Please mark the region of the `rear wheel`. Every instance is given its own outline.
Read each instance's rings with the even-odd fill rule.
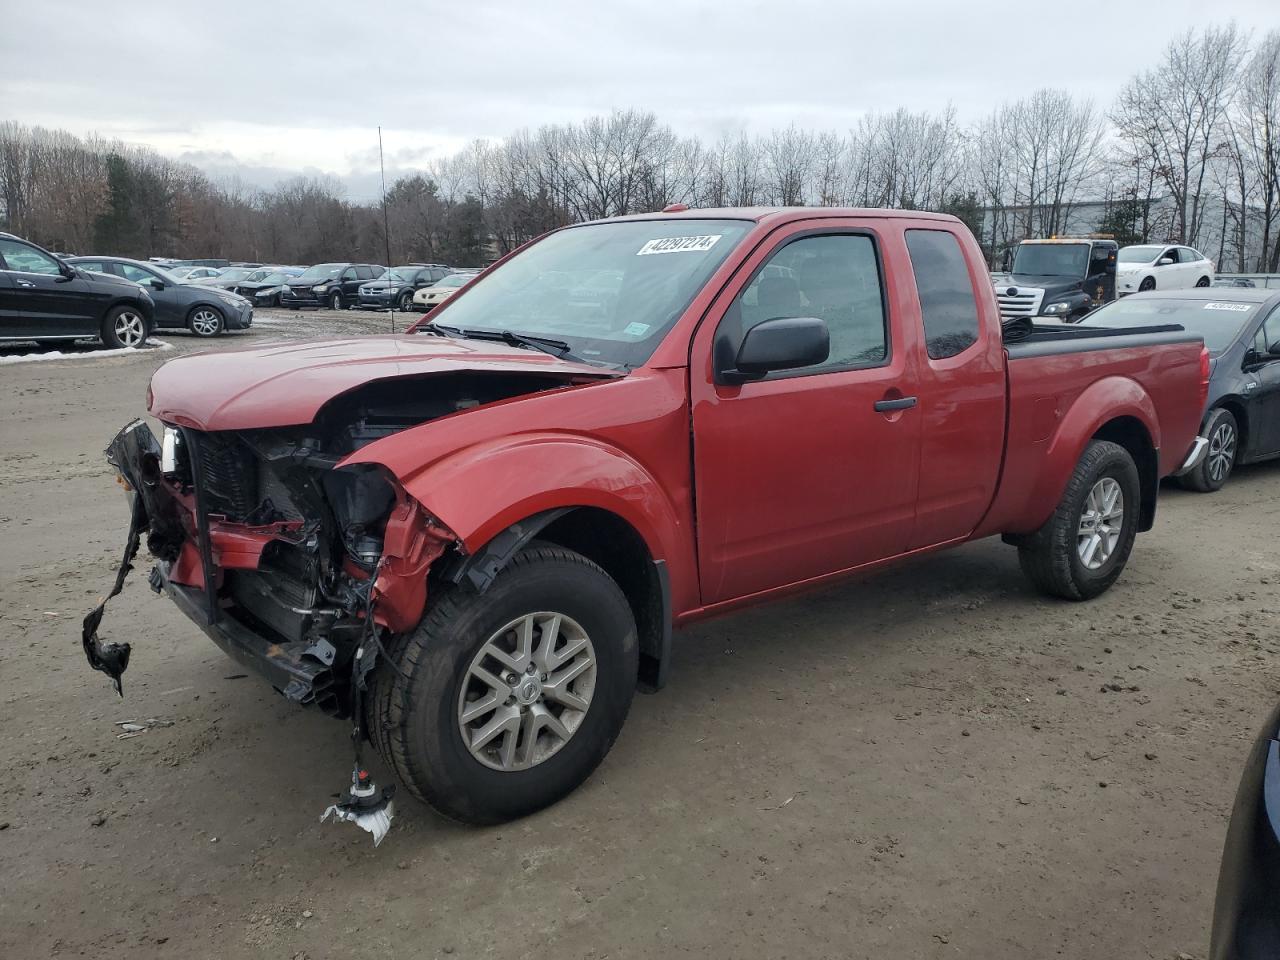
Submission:
[[[220,312],[214,308],[207,306],[198,306],[192,310],[188,318],[188,326],[192,333],[200,337],[207,338],[216,336],[224,330],[224,320]]]
[[[1091,440],[1079,460],[1055,512],[1043,526],[1019,545],[1019,562],[1024,573],[1038,589],[1050,595],[1073,600],[1085,600],[1101,594],[1113,584],[1125,566],[1136,535],[1140,506],[1141,487],[1137,467],[1128,451],[1114,442]]]
[[[1210,278],[1207,276],[1203,276],[1197,281],[1196,286],[1201,288],[1205,287],[1209,287],[1211,284]]]
[[[1233,470],[1238,453],[1239,431],[1236,419],[1228,409],[1217,409],[1211,413],[1206,422],[1203,436],[1208,438],[1208,449],[1202,460],[1193,470],[1179,478],[1180,484],[1186,488],[1200,492],[1213,492],[1221,489]]]
[[[1139,292],[1144,292],[1156,289],[1156,280],[1152,277],[1146,277],[1141,282],[1139,286]]]
[[[113,308],[104,318],[102,326],[102,341],[107,347],[115,349],[141,347],[146,341],[148,336],[147,323],[141,312],[132,306],[124,305]]]
[[[379,672],[368,718],[372,741],[410,792],[450,818],[469,823],[496,823],[529,814],[560,799],[583,782],[607,754],[623,725],[635,690],[638,661],[637,631],[631,610],[619,587],[601,568],[577,553],[550,545],[534,545],[516,556],[482,595],[464,586],[439,596],[415,631],[400,638],[392,654],[403,675],[387,668]]]

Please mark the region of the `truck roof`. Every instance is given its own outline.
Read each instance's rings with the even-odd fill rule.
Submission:
[[[1096,243],[1117,245],[1114,239],[1103,237],[1057,237],[1053,238],[1033,239],[1025,239],[1019,242],[1025,244],[1063,244]]]
[[[621,220],[720,219],[735,219],[758,222],[780,223],[818,218],[841,217],[913,219],[959,223],[958,219],[952,215],[923,211],[876,208],[820,207],[727,207],[723,208],[690,208],[686,210],[639,214],[588,221],[594,223]]]

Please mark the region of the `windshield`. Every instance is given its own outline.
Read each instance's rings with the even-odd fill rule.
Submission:
[[[410,273],[402,273],[396,269],[388,270],[381,274],[377,279],[381,281],[392,282],[409,282]]]
[[[1155,246],[1133,246],[1123,248],[1119,251],[1117,259],[1119,263],[1148,263],[1153,261],[1164,248]]]
[[[453,288],[460,287],[473,278],[475,274],[461,274],[452,274],[447,276],[436,283],[435,286],[443,288]]]
[[[338,263],[330,263],[328,264],[319,264],[309,267],[296,278],[300,282],[316,282],[322,280],[335,278],[345,268],[346,264]]]
[[[1191,333],[1201,335],[1212,356],[1216,356],[1228,347],[1253,316],[1259,304],[1250,302],[1235,302],[1225,299],[1211,301],[1167,298],[1129,297],[1104,306],[1091,314],[1083,321],[1083,326],[1114,328],[1148,325],[1179,324]]]
[[[520,255],[485,273],[464,295],[449,299],[438,316],[442,326],[512,332],[564,340],[579,358],[607,364],[633,366],[644,362],[712,273],[754,224],[746,220],[657,220],[605,222],[561,230],[534,244]],[[614,295],[581,298],[573,295],[602,271],[612,271],[621,276]],[[439,285],[461,285],[472,278],[450,276]]]
[[[1019,245],[1014,259],[1012,273],[1017,274],[1084,278],[1090,250],[1089,244],[1051,243],[1024,243]]]
[[[242,268],[229,268],[218,275],[217,280],[234,281],[238,281],[246,279],[254,272],[252,269]]]
[[[280,272],[274,272],[260,278],[260,283],[267,285],[280,285],[292,278],[288,275]]]

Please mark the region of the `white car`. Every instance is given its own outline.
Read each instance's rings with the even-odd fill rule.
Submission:
[[[220,275],[222,269],[200,266],[180,266],[167,271],[180,278],[192,283],[208,279],[213,279]]]
[[[429,310],[450,297],[478,274],[459,272],[448,275],[431,286],[421,288],[416,291],[413,297],[414,304]]]
[[[1143,244],[1123,247],[1118,251],[1116,277],[1117,294],[1122,296],[1140,291],[1181,289],[1210,286],[1214,277],[1214,263],[1195,250],[1187,246]]]

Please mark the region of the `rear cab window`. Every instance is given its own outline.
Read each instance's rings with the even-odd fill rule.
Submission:
[[[980,329],[976,298],[964,254],[955,235],[945,230],[910,229],[906,231],[906,240],[920,303],[928,355],[934,361],[958,355],[978,342]]]

